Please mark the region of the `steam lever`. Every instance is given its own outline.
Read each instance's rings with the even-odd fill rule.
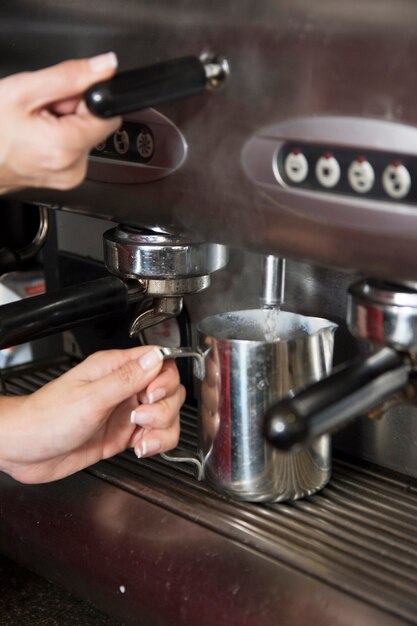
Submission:
[[[215,89],[220,86],[228,75],[229,71],[227,60],[223,57],[206,54],[199,58],[194,56],[184,57],[129,71],[120,73],[110,80],[98,83],[90,88],[85,95],[85,101],[91,113],[99,117],[106,118],[141,110],[164,102],[196,94],[202,92],[206,89]]]

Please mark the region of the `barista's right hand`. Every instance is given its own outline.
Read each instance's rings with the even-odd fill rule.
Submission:
[[[42,187],[63,190],[74,187],[81,183],[86,174],[88,154],[95,145],[103,140],[121,125],[121,117],[106,120],[98,119],[89,112],[82,96],[92,84],[112,78],[117,66],[117,58],[113,52],[88,59],[67,61],[46,69],[12,75],[0,80],[0,193],[12,192],[25,187]]]

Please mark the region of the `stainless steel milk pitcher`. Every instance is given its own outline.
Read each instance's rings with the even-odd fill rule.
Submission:
[[[195,357],[194,373],[200,381],[199,398],[199,457],[182,455],[181,459],[199,464],[200,474],[217,491],[240,500],[251,501],[276,501],[297,499],[321,489],[330,478],[331,466],[330,438],[325,434],[296,452],[280,452],[265,441],[262,431],[263,418],[268,407],[279,399],[327,375],[331,371],[335,324],[327,320],[274,310],[259,309],[224,313],[204,319],[198,326],[198,348],[161,349],[165,358]],[[177,457],[165,453],[164,459],[179,461]]]

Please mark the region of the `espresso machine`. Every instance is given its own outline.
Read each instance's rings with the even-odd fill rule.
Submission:
[[[190,359],[177,360],[188,397],[182,412],[180,445],[168,458],[136,459],[131,450],[54,484],[24,486],[1,474],[0,551],[92,603],[125,624],[211,625],[215,622],[249,626],[265,624],[417,624],[416,582],[417,492],[415,370],[417,274],[416,243],[417,118],[414,86],[417,8],[412,0],[357,0],[343,5],[326,0],[263,0],[257,3],[122,0],[118,3],[102,0],[100,9],[75,0],[18,2],[2,4],[1,75],[36,69],[64,60],[115,50],[122,75],[140,68],[175,67],[174,79],[139,109],[125,108],[122,128],[92,151],[86,182],[69,192],[30,188],[15,195],[12,202],[42,209],[42,251],[34,250],[45,271],[47,291],[42,300],[16,303],[1,311],[0,346],[48,337],[49,356],[2,372],[3,394],[30,393],[98,349],[157,342],[168,356],[181,345],[197,349],[200,321],[280,304],[282,313],[326,320],[335,333],[333,365],[320,368],[320,376],[264,407],[260,432],[263,454],[297,455],[319,437],[333,446],[326,479],[312,495],[254,502],[219,490],[208,481],[199,479],[190,452],[198,459],[200,380]],[[285,259],[285,294],[266,281],[266,260]],[[106,115],[109,92],[102,85],[85,96],[98,114]],[[313,366],[324,349],[321,343],[308,358]],[[312,447],[310,469],[321,458]]]

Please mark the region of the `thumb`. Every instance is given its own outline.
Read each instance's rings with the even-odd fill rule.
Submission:
[[[43,108],[59,101],[79,96],[85,92],[90,86],[98,82],[111,78],[116,70],[118,62],[115,53],[111,52],[86,59],[66,61],[45,69],[24,74],[22,84],[25,91],[24,96],[27,103],[32,111]]]
[[[105,410],[114,406],[145,389],[152,380],[157,376],[163,365],[163,357],[161,351],[156,346],[145,352],[137,359],[131,359],[110,373],[93,382],[89,383],[89,395],[97,399],[98,408]]]

